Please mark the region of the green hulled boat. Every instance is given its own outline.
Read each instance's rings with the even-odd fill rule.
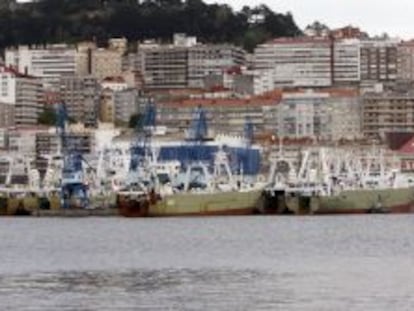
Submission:
[[[150,205],[148,212],[148,216],[180,216],[203,215],[243,215],[254,214],[259,210],[262,191],[260,190],[244,190],[239,191],[208,192],[191,192],[179,193],[166,196],[154,204]]]
[[[363,189],[345,190],[334,195],[286,195],[286,204],[289,209],[296,214],[347,214],[370,213],[409,213],[414,212],[414,188],[410,188],[369,189]]]

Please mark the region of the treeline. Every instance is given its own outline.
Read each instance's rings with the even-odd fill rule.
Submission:
[[[235,11],[229,6],[225,4],[207,4],[200,0],[76,0],[36,0],[30,3],[18,3],[14,0],[1,0],[0,11],[0,48],[21,44],[37,44],[59,42],[75,42],[81,40],[95,40],[99,43],[105,41],[110,37],[118,37],[123,36],[132,41],[153,38],[170,39],[173,33],[181,32],[196,36],[203,42],[230,42],[242,46],[251,51],[256,45],[272,37],[289,36],[295,36],[301,33],[290,13],[284,14],[276,13],[266,6],[246,7],[239,11]]]

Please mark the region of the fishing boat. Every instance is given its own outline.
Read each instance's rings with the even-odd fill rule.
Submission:
[[[296,214],[349,214],[372,213],[409,213],[414,212],[414,180],[403,174],[397,169],[386,164],[382,151],[373,152],[369,155],[360,156],[347,152],[340,153],[320,148],[306,151],[303,157],[302,164],[298,174],[296,182],[287,185],[285,189],[285,203],[289,210]]]
[[[248,173],[251,169],[247,162],[251,162],[250,154],[256,154],[249,144],[244,144],[237,149],[239,156],[226,144],[226,148],[221,144],[213,144],[208,134],[205,111],[200,107],[195,110],[194,117],[188,132],[187,139],[173,146],[159,146],[152,141],[152,130],[155,126],[155,107],[154,103],[149,103],[144,114],[143,128],[137,132],[137,137],[131,148],[131,153],[129,169],[129,185],[138,184],[142,186],[138,190],[128,187],[117,193],[117,201],[121,214],[128,216],[136,215],[141,216],[183,216],[206,215],[231,215],[252,214],[258,211],[262,190],[260,184],[247,182],[243,175],[234,176],[230,164],[229,153],[233,154],[233,161],[238,160]],[[164,175],[163,181],[159,178]],[[257,158],[254,164],[258,164]]]
[[[262,188],[264,184],[257,183],[251,184],[233,176],[231,172],[225,152],[221,151],[217,153],[213,173],[209,172],[208,166],[202,162],[189,163],[184,172],[164,184],[159,182],[153,184],[141,182],[139,187],[135,189],[131,187],[117,193],[117,200],[121,215],[128,216],[148,216],[152,217],[171,216],[227,215],[245,215],[257,213],[260,209]]]
[[[257,213],[260,209],[261,199],[261,195],[264,184],[258,183],[249,183],[238,176],[233,175],[230,168],[227,154],[221,149],[215,157],[213,174],[210,174],[207,165],[201,162],[195,163],[188,165],[181,181],[178,182],[178,187],[172,189],[169,194],[162,195],[160,200],[157,200],[156,204],[150,206],[149,213],[150,216],[171,216],[214,215],[245,215]]]

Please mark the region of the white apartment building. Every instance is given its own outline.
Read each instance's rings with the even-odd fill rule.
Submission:
[[[5,50],[5,62],[6,66],[11,66],[20,72],[33,76],[41,78],[43,83],[46,88],[55,89],[58,85],[61,76],[75,74],[76,70],[76,48],[63,44],[55,44],[51,45],[30,47],[28,46],[20,46],[17,48],[10,48]]]
[[[0,66],[0,96],[1,110],[3,115],[1,126],[7,127],[12,126],[22,127],[36,125],[38,120],[38,116],[42,109],[43,101],[43,91],[42,84],[39,79],[34,78],[20,73],[13,69],[4,66]]]
[[[359,96],[350,91],[344,91],[342,92],[304,92],[284,93],[277,112],[276,133],[279,137],[287,137],[296,138],[311,137],[317,139],[336,141],[343,139],[348,139],[352,140],[361,136],[360,114],[360,103]]]
[[[324,87],[331,86],[333,78],[332,73],[331,41],[326,38],[311,38],[303,37],[301,38],[280,38],[260,45],[255,49],[254,56],[254,68],[260,70],[274,70],[274,79],[276,87]]]
[[[229,69],[240,66],[245,65],[245,51],[242,49],[232,45],[200,45],[188,48],[188,60],[187,64],[188,76],[188,87],[197,88],[203,88],[203,81],[204,77],[210,74],[220,74]]]
[[[9,131],[8,136],[9,143],[8,148],[9,146],[9,151],[13,151],[19,154],[29,155],[34,156],[36,153],[36,134],[40,130],[36,129],[27,129],[23,130],[13,130]]]
[[[338,40],[334,42],[333,57],[333,80],[335,84],[348,83],[358,83],[361,79],[360,73],[361,67],[361,60],[360,49],[361,45],[359,39],[345,39],[343,40]]]

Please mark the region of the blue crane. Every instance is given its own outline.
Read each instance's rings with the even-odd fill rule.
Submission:
[[[189,140],[200,142],[206,139],[208,134],[207,118],[204,110],[200,105],[195,111],[193,117],[189,130]]]
[[[245,140],[246,138],[247,144],[249,144],[253,143],[254,135],[254,126],[250,117],[251,116],[246,116],[245,119],[244,130],[243,128],[244,136]]]
[[[146,105],[142,118],[137,118],[135,126],[135,136],[132,142],[131,149],[130,171],[136,171],[140,165],[142,165],[145,160],[149,155],[150,149],[151,137],[156,125],[156,109],[154,101],[150,100]]]
[[[68,117],[65,103],[59,103],[57,106],[56,130],[60,141],[60,151],[62,155],[63,162],[61,180],[60,186],[62,207],[64,208],[75,207],[86,208],[89,204],[88,187],[84,182],[83,168],[82,164],[83,160],[82,154],[75,149],[70,143],[66,131],[66,125]]]

